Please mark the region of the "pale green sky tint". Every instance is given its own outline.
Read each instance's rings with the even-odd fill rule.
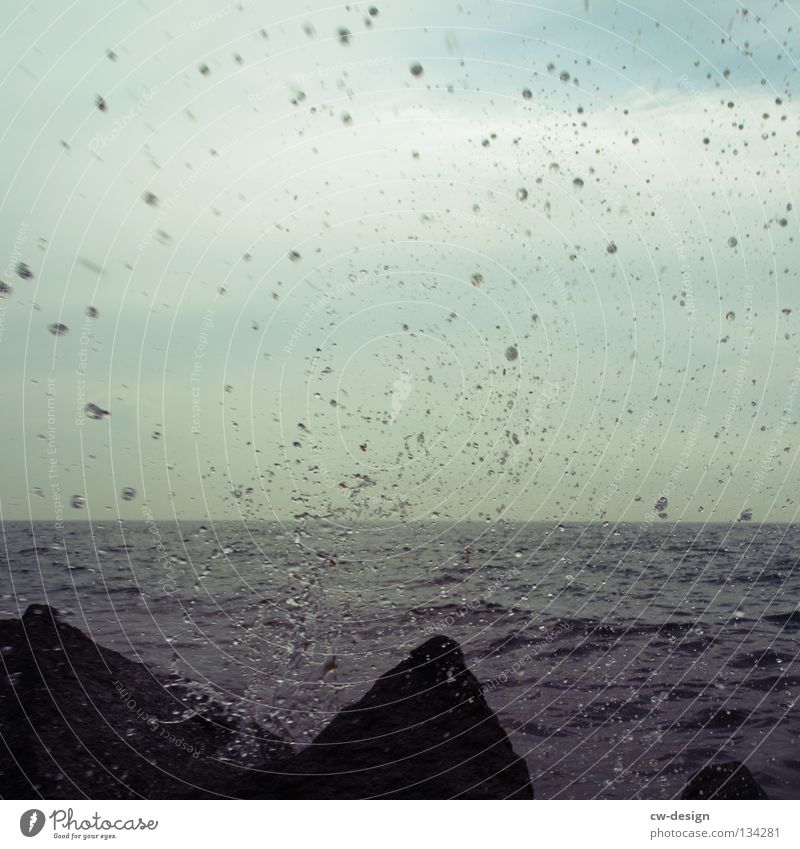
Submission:
[[[800,258],[795,193],[798,182],[797,2],[626,3],[578,0],[549,4],[468,0],[337,5],[235,2],[29,4],[8,0],[2,10],[0,169],[0,349],[4,431],[0,504],[3,519],[143,519],[145,504],[157,516],[268,519],[307,515],[345,523],[422,517],[654,521],[653,506],[664,495],[669,521],[729,521],[749,508],[755,521],[794,521],[797,512],[800,399]],[[96,420],[86,416],[87,403],[111,413]]]

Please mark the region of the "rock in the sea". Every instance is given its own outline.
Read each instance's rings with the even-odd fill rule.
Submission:
[[[60,621],[54,608],[33,604],[20,620],[0,621],[1,672],[0,689],[0,798],[177,798],[222,797],[298,799],[319,798],[532,798],[533,792],[525,762],[516,756],[503,729],[483,698],[478,681],[466,668],[458,643],[438,636],[413,651],[407,659],[377,680],[363,699],[342,711],[308,748],[291,757],[289,746],[263,732],[246,732],[216,703],[198,698],[144,666],[99,645],[76,628]]]
[[[386,798],[425,799],[532,799],[533,789],[525,762],[515,754],[508,738],[483,696],[478,680],[466,667],[458,643],[438,635],[412,651],[407,659],[380,677],[360,701],[342,710],[306,749],[282,765],[282,777],[254,775],[227,792],[239,798],[305,798],[334,799]]]
[[[153,673],[150,669],[96,643],[76,628],[60,621],[56,610],[42,605],[31,605],[20,620],[0,620],[0,798],[150,798],[185,797],[241,776],[241,769],[235,764],[238,735],[236,726],[214,702],[199,703],[193,711],[187,692]],[[289,751],[270,738],[254,761],[263,767],[268,757],[280,759]]]
[[[685,788],[682,797],[686,800],[714,799],[727,800],[764,799],[768,797],[748,768],[738,760],[719,764],[707,765],[694,775]]]

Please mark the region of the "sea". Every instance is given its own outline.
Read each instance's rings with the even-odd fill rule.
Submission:
[[[800,798],[800,740],[798,642],[800,631],[800,527],[774,524],[709,524],[371,523],[349,527],[320,522],[182,522],[151,519],[141,522],[4,523],[0,578],[0,618],[18,618],[30,603],[47,603],[98,642],[196,688],[248,722],[302,747],[343,707],[361,697],[376,678],[435,633],[456,638],[518,754],[526,759],[538,799],[666,799],[679,796],[689,776],[708,763],[743,760],[771,798]]]

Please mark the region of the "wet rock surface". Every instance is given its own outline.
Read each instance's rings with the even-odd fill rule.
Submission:
[[[2,653],[0,705],[0,796],[4,798],[164,798],[188,796],[241,776],[241,769],[232,762],[240,740],[237,722],[225,716],[220,707],[209,703],[192,706],[186,692],[146,667],[97,644],[77,628],[60,621],[56,610],[42,605],[30,605],[21,620],[0,620],[0,649]],[[265,741],[258,759],[285,757],[289,750],[276,740]]]
[[[708,765],[695,774],[688,783],[681,798],[688,800],[708,799],[733,800],[766,799],[766,794],[746,765],[737,760],[719,764]]]
[[[435,637],[413,651],[407,659],[381,677],[360,701],[341,711],[308,748],[292,756],[288,745],[260,731],[257,741],[219,706],[207,701],[192,706],[186,692],[146,667],[97,644],[77,628],[60,621],[54,608],[32,604],[21,619],[0,621],[3,679],[0,688],[0,795],[4,798],[189,798],[193,797],[280,798],[533,798],[533,792],[525,762],[516,756],[498,720],[486,703],[477,680],[466,667],[459,645],[446,637]]]
[[[234,789],[233,795],[247,799],[272,796],[312,798],[406,798],[429,799],[456,798],[534,798],[526,763],[514,753],[511,743],[481,693],[480,684],[465,665],[461,649],[455,641],[439,635],[413,650],[408,658],[379,678],[362,700],[342,710],[308,747],[284,765],[287,774],[278,779],[254,776]]]

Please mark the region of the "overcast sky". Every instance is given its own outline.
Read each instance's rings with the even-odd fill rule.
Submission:
[[[307,514],[343,522],[424,517],[579,521],[653,518],[654,506],[674,521],[730,521],[750,509],[754,521],[793,521],[797,512],[800,399],[800,255],[795,197],[798,180],[798,2],[623,3],[601,0],[550,3],[430,0],[341,5],[209,0],[163,4],[81,2],[65,5],[5,0],[2,12],[0,167],[0,355],[4,429],[0,505],[3,519],[187,517],[270,519]]]

